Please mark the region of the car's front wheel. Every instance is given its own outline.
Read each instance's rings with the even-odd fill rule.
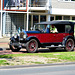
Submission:
[[[9,46],[13,53],[14,52],[18,52],[21,48],[16,48],[12,45],[9,45]]]
[[[70,38],[66,41],[65,48],[65,50],[68,51],[73,51],[74,49],[74,40]]]
[[[26,50],[30,53],[35,53],[38,49],[38,43],[35,39],[31,39],[28,43],[27,41],[26,48]]]

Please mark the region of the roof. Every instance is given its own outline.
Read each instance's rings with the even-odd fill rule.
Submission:
[[[37,23],[35,23],[39,25],[40,24],[44,25],[42,24],[48,24],[46,25],[51,24],[55,24],[53,25],[60,24],[73,24],[71,23],[75,24],[75,22],[69,21],[62,21],[58,20],[60,21],[50,21]]]

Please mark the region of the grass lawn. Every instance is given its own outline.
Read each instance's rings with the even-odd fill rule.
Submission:
[[[71,62],[75,62],[75,52],[50,52],[52,53],[48,52],[50,53],[33,53],[19,54],[10,54],[4,55],[0,55],[0,66],[7,65],[26,65],[39,64],[45,64],[54,63],[58,63]]]

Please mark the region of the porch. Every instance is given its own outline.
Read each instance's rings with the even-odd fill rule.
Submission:
[[[3,0],[4,7],[3,5],[4,10],[15,10],[13,11],[18,10],[23,10],[23,11],[27,9],[27,4],[29,8],[33,10],[34,9],[39,10],[37,9],[42,10],[43,9],[44,11],[47,7],[48,9],[50,5],[49,2],[50,4],[50,0]]]

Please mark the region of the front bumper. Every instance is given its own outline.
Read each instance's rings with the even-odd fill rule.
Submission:
[[[16,38],[12,37],[11,36],[9,46],[14,46],[16,48],[25,48],[26,47],[26,43],[27,43],[26,39],[22,38],[21,38],[17,36]]]
[[[16,48],[26,48],[26,44],[24,43],[15,42],[13,43],[10,42],[9,45],[14,46]]]

